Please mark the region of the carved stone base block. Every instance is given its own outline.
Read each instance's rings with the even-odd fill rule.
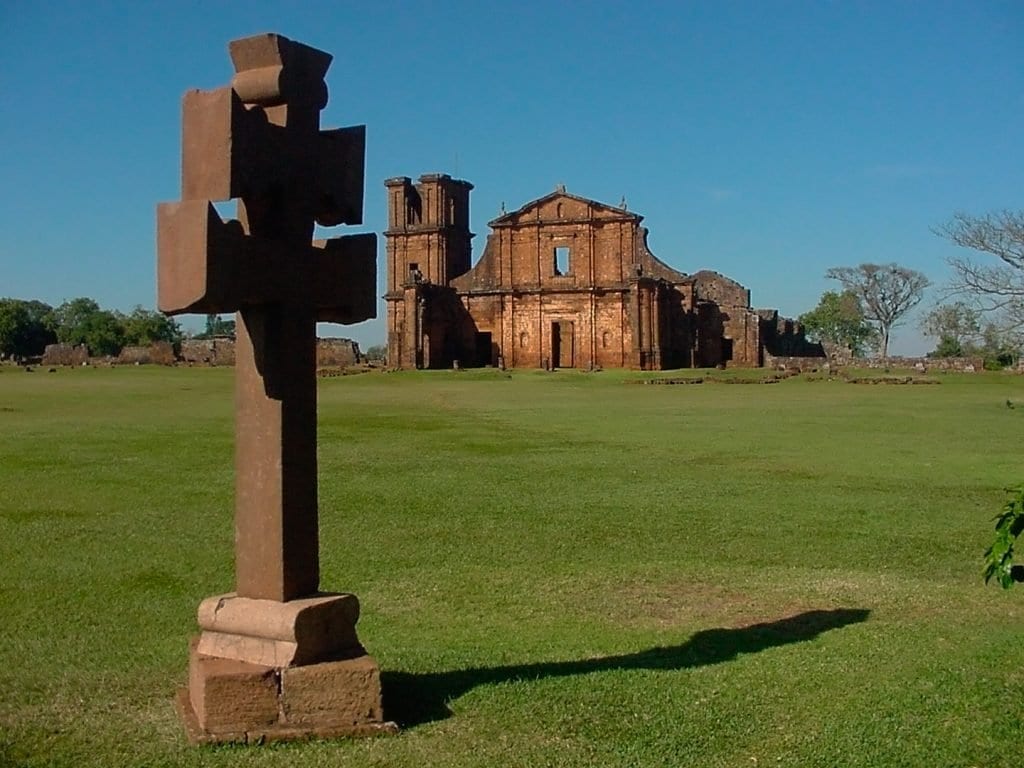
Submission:
[[[202,655],[248,662],[273,667],[288,667],[361,656],[366,654],[357,638],[355,627],[359,617],[359,602],[354,594],[322,593],[309,597],[280,602],[272,600],[246,598],[230,593],[205,599],[198,608],[198,624],[203,631],[197,649]]]
[[[397,732],[396,724],[383,721],[379,668],[374,659],[366,654],[353,658],[292,667],[277,667],[201,654],[194,640],[190,657],[189,686],[178,693],[177,705],[191,743],[243,742],[258,743],[266,741],[347,736],[364,736]]]
[[[239,741],[248,743],[316,737],[356,736],[395,732],[396,726],[383,720],[379,667],[358,641],[355,628],[359,615],[358,599],[352,594],[320,594],[284,602],[240,597],[232,593],[208,598],[199,605],[198,621],[203,633],[192,641],[188,687],[179,694],[178,707],[192,743]]]

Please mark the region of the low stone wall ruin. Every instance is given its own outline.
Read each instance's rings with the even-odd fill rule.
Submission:
[[[850,367],[857,367],[873,369],[914,369],[920,372],[931,371],[956,372],[972,373],[983,370],[983,359],[978,357],[938,358],[916,357],[890,357],[888,358],[872,358],[858,359],[849,363]]]
[[[182,341],[179,359],[184,363],[216,366],[233,366],[235,362],[235,340],[228,338],[215,338],[213,339],[197,340],[193,339]]]
[[[60,366],[79,366],[87,364],[89,360],[88,350],[85,345],[74,346],[65,343],[49,344],[45,347],[41,365]]]
[[[123,348],[115,361],[118,365],[133,364],[138,365],[142,364],[173,365],[177,360],[172,343],[160,341],[147,346],[128,346]]]
[[[322,338],[317,340],[317,368],[335,367],[343,368],[359,364],[362,360],[358,343],[350,339],[342,338]]]
[[[206,340],[188,340],[181,343],[180,360],[185,363],[215,366],[233,366],[235,362],[235,341],[228,338],[217,338]],[[358,343],[350,339],[340,338],[325,338],[317,340],[317,367],[346,367],[358,364],[362,361]]]
[[[788,356],[774,356],[765,351],[764,358],[764,367],[775,370],[809,372],[825,368],[831,365],[828,358],[819,356],[808,357]]]
[[[856,358],[846,356],[834,356],[828,359],[817,357],[777,357],[766,353],[764,357],[765,367],[777,370],[796,370],[807,372],[823,369],[852,368],[862,368],[878,370],[891,369],[913,369],[919,372],[933,371],[970,373],[983,370],[983,360],[979,357],[938,358],[918,357]]]

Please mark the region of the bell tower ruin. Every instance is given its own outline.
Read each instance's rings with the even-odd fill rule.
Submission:
[[[417,184],[407,177],[392,178],[385,181],[388,197],[388,227],[386,231],[387,287],[388,359],[398,367],[418,368],[434,366],[455,341],[429,335],[428,295],[434,299],[430,304],[438,311],[455,306],[445,297],[454,299],[455,295],[449,285],[451,280],[470,271],[473,234],[469,231],[469,196],[473,186],[469,182],[455,179],[446,174],[421,175]]]
[[[406,176],[386,180],[389,216],[387,230],[388,292],[398,290],[409,280],[410,274],[417,272],[419,281],[446,286],[450,280],[468,271],[470,267],[472,234],[469,230],[469,194],[473,187],[469,182],[454,179],[445,174],[422,175],[416,184]]]

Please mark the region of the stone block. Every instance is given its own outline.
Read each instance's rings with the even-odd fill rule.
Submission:
[[[383,718],[379,667],[372,657],[365,655],[358,658],[283,669],[281,673],[281,708],[284,722],[289,725],[320,728],[349,727],[382,722]]]
[[[358,598],[349,594],[325,594],[284,602],[240,597],[232,593],[208,598],[201,603],[198,612],[198,622],[203,632],[199,640],[198,650],[201,654],[277,667],[299,665],[359,656],[365,653],[356,636],[355,627],[359,614]]]
[[[279,672],[274,668],[234,660],[209,657],[199,653],[194,647],[190,657],[189,700],[199,728],[213,734],[236,734],[261,726],[268,726],[278,721]]]

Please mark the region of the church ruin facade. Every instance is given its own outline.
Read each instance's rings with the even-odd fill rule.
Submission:
[[[469,228],[470,183],[442,174],[422,175],[417,183],[406,177],[388,178],[387,272],[388,360],[399,368],[446,368],[454,365],[544,368],[630,368],[646,370],[718,366],[757,367],[763,365],[766,351],[778,355],[815,354],[797,325],[772,310],[751,309],[749,290],[728,277],[706,270],[685,275],[662,262],[649,251],[643,217],[620,206],[612,206],[568,193],[563,187],[492,221],[482,256],[475,266],[471,265],[473,235]]]

